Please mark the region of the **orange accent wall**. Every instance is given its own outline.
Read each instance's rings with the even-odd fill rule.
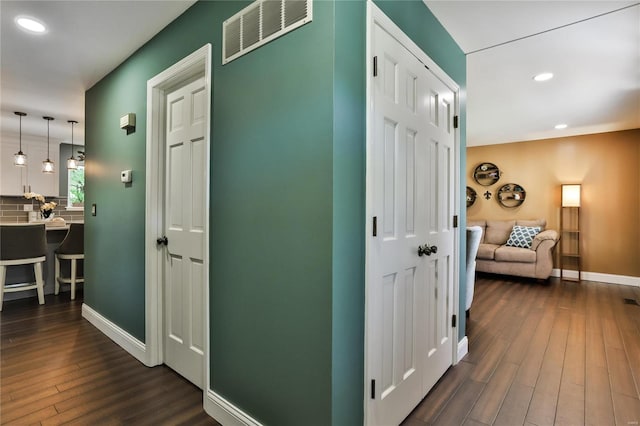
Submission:
[[[560,185],[564,183],[582,183],[581,218],[582,271],[640,277],[640,128],[625,131],[467,148],[467,184],[479,194],[475,204],[467,209],[467,219],[503,219],[512,218],[523,219],[546,218],[548,229],[559,229],[560,201]],[[524,187],[526,194],[526,201],[519,207],[509,209],[501,206],[496,199],[497,190],[506,183],[516,183]],[[476,166],[483,162],[492,162],[500,168],[502,175],[497,183],[487,187],[479,185],[473,178],[473,172]],[[492,194],[491,200],[486,200],[482,195],[488,189]]]

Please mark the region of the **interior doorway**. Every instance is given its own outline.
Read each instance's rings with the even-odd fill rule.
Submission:
[[[165,363],[198,386],[209,388],[209,203],[210,156],[211,45],[207,44],[147,82],[146,224],[145,229],[146,349],[148,366]]]

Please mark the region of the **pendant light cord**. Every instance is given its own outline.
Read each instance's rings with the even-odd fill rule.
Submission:
[[[47,120],[47,161],[50,162],[50,121],[54,120],[54,118],[49,116],[45,116],[44,119]]]
[[[15,111],[14,114],[18,116],[19,116],[19,153],[22,154],[22,148],[21,144],[22,134],[22,117],[27,115],[27,114],[23,112]]]
[[[78,122],[75,120],[68,120],[68,121],[72,126],[71,155],[69,159],[67,161],[67,169],[77,169],[77,165],[75,156],[74,147],[74,127]]]

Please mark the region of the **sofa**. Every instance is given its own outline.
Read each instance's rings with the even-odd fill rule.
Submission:
[[[478,226],[482,228],[483,232],[476,259],[476,271],[533,278],[548,280],[553,268],[553,250],[559,240],[558,231],[546,229],[546,220],[540,219],[538,220],[467,220],[467,226]]]

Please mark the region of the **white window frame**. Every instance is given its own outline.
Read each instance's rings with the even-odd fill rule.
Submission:
[[[71,170],[67,168],[67,195],[66,193],[67,201],[67,205],[65,209],[69,211],[84,211],[84,202],[82,206],[73,206],[71,201],[70,192],[70,186],[71,188],[70,181],[71,183],[70,174]],[[81,167],[84,171],[85,167],[83,163],[77,166],[79,168]]]

